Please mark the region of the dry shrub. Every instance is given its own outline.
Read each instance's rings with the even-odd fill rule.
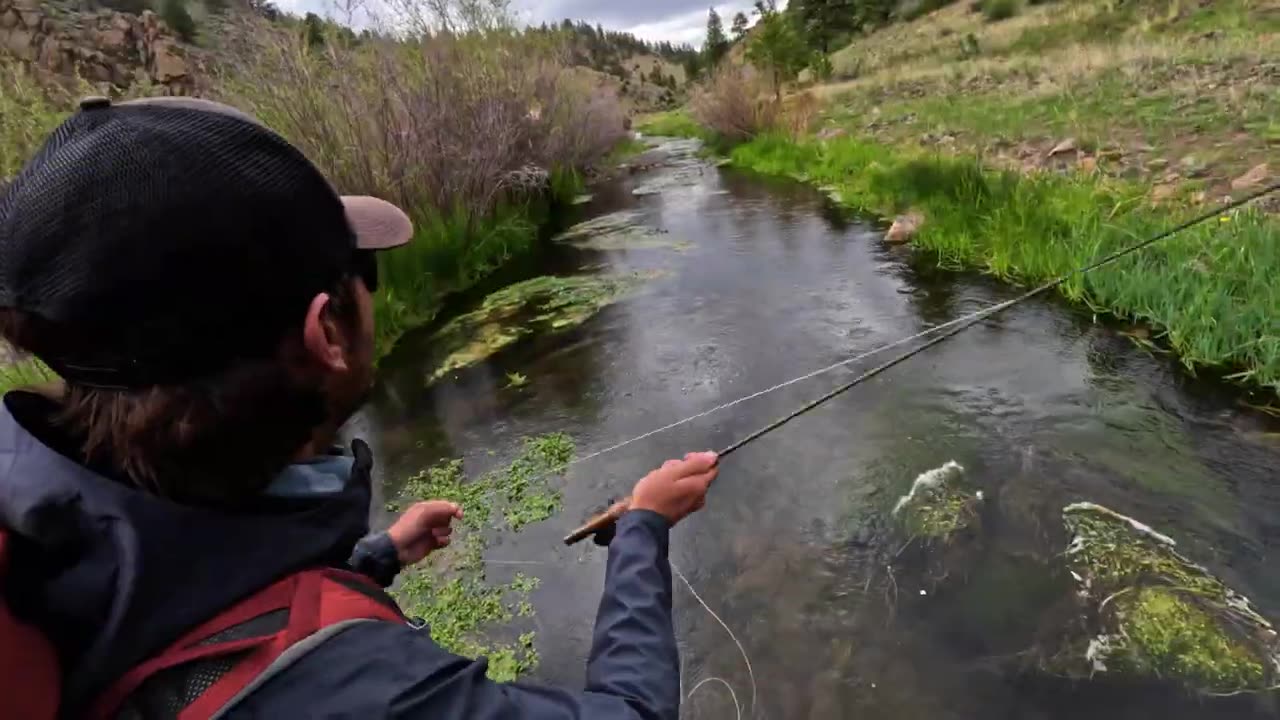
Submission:
[[[402,206],[415,222],[415,242],[380,257],[380,285],[375,302],[379,354],[387,351],[404,330],[431,319],[445,294],[465,287],[532,246],[548,194],[563,195],[572,190],[573,182],[559,182],[604,156],[625,137],[623,113],[615,93],[567,67],[559,47],[510,29],[420,36],[403,41],[365,35],[357,40],[333,37],[313,46],[300,34],[256,22],[237,33],[244,47],[228,54],[230,64],[219,69],[216,95],[254,114],[301,148],[343,193],[381,196]]]
[[[780,117],[779,109],[764,78],[751,66],[722,63],[709,80],[695,92],[690,102],[692,115],[700,124],[710,129],[720,138],[729,143],[744,142],[759,134],[777,128]]]
[[[442,34],[403,42],[374,38],[355,44],[335,41],[311,48],[301,36],[255,25],[250,32],[252,51],[235,54],[234,64],[221,70],[220,96],[254,113],[303,149],[343,192],[375,194],[398,202],[417,218],[462,212],[473,219],[484,218],[500,203],[542,184],[553,169],[580,169],[603,156],[624,137],[622,109],[615,95],[568,69],[559,48],[514,32],[500,31],[460,36]]]
[[[822,107],[821,101],[811,92],[801,92],[784,99],[779,117],[778,128],[788,133],[794,138],[798,139],[811,131]]]

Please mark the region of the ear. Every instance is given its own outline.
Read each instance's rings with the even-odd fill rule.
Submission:
[[[320,293],[314,297],[309,306],[303,325],[303,343],[307,354],[315,363],[331,372],[344,372],[348,370],[346,355],[346,339],[335,322],[330,318],[327,309],[332,299],[327,293]]]

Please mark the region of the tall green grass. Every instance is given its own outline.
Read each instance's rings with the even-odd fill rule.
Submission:
[[[638,118],[635,124],[637,130],[648,135],[671,137],[706,138],[709,132],[703,127],[685,110],[674,110],[663,112],[654,113]]]
[[[376,357],[383,357],[406,331],[429,322],[437,315],[446,294],[466,289],[507,262],[516,261],[532,252],[555,207],[569,202],[583,188],[579,177],[571,171],[554,172],[545,194],[499,205],[487,215],[477,218],[463,206],[457,204],[450,213],[415,213],[415,238],[405,246],[379,254],[379,288],[375,295]]]
[[[933,254],[942,266],[977,269],[1019,284],[1049,280],[1158,232],[1179,220],[1178,214],[1154,209],[1146,203],[1144,189],[1132,184],[1105,182],[1083,176],[1031,175],[983,170],[975,160],[911,154],[850,137],[821,142],[766,134],[731,151],[733,164],[765,173],[790,176],[836,189],[843,201],[869,213],[892,214],[912,207],[921,211],[927,220],[913,244]],[[1213,368],[1231,373],[1232,378],[1265,386],[1280,393],[1280,285],[1274,273],[1280,265],[1280,225],[1259,211],[1243,210],[1198,226],[1115,263],[1069,280],[1060,289],[1065,296],[1099,311],[1147,321],[1157,327],[1188,369]]]

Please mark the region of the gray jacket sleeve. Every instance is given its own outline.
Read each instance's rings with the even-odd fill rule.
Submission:
[[[667,555],[669,528],[665,519],[654,513],[633,510],[622,517],[609,550],[604,590],[597,619],[583,690],[570,690],[520,682],[503,684],[486,679],[487,661],[466,659],[446,652],[434,643],[427,632],[398,624],[377,622],[359,623],[325,642],[256,690],[237,707],[234,717],[337,716],[413,718],[466,718],[481,720],[678,720],[680,698],[679,660],[672,622],[672,577]]]

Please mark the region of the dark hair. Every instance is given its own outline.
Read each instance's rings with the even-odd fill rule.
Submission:
[[[328,420],[327,400],[317,380],[300,376],[291,361],[302,356],[301,334],[283,338],[277,357],[245,360],[219,373],[180,385],[160,385],[134,389],[105,389],[66,383],[57,422],[75,440],[86,463],[110,467],[119,478],[157,495],[192,504],[232,505],[256,496],[311,438],[313,431]],[[65,343],[66,331],[23,311],[0,309],[0,335],[24,352]],[[353,328],[357,321],[351,278],[344,278],[331,293],[330,314],[336,321]]]

